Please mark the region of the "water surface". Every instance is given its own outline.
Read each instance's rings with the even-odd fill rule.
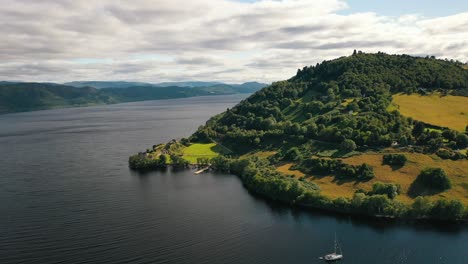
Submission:
[[[235,176],[208,173],[195,176],[191,171],[161,171],[144,174],[133,173],[127,167],[127,159],[129,155],[155,144],[190,135],[211,116],[233,106],[244,97],[240,95],[152,101],[95,107],[63,109],[0,115],[0,263],[246,263],[322,263],[316,258],[330,252],[333,246],[333,237],[336,232],[343,247],[344,263],[368,264],[373,263],[468,263],[468,233],[467,229],[437,226],[382,223],[295,210],[266,202],[249,194]]]

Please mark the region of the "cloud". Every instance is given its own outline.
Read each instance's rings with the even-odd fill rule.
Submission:
[[[2,37],[0,44],[0,80],[49,81],[94,80],[104,79],[145,81],[206,80],[237,82],[256,80],[269,82],[289,78],[300,68],[328,59],[350,54],[354,48],[369,52],[402,53],[420,55],[434,55],[468,61],[468,12],[442,17],[426,18],[418,14],[403,14],[398,17],[388,17],[368,12],[340,14],[349,5],[342,0],[319,1],[315,0],[266,0],[249,3],[224,0],[166,1],[136,0],[132,1],[44,0],[3,0],[0,12],[0,33]]]

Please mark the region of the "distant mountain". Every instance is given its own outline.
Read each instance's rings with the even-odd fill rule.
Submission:
[[[75,81],[73,82],[64,83],[64,85],[76,87],[93,87],[97,89],[108,88],[126,88],[136,86],[149,86],[153,84],[141,82],[114,81]]]
[[[235,87],[239,90],[242,90],[244,92],[252,92],[267,86],[267,84],[255,82],[248,82],[241,84],[229,84],[218,82],[204,82],[198,81],[176,82],[169,82],[153,83],[139,82],[117,81],[76,81],[72,82],[64,83],[64,85],[78,87],[93,87],[98,89],[109,88],[125,88],[139,86],[167,87],[192,87],[190,88],[199,87],[207,87],[222,86],[229,87],[227,86]]]
[[[0,81],[0,85],[3,84],[8,84],[19,83],[21,82],[13,81]]]
[[[100,104],[117,102],[116,100],[103,94],[99,93],[97,89],[89,87],[83,88],[54,84],[36,83],[2,83],[0,86],[0,113],[27,111],[62,107],[71,106]]]
[[[153,84],[156,86],[163,87],[173,86],[186,87],[202,87],[218,85],[224,83],[218,82],[210,82],[192,81],[189,81],[185,82],[165,82]]]
[[[236,85],[231,85],[233,86],[241,93],[252,93],[263,88],[267,86],[267,84],[256,82],[247,82],[242,84]]]
[[[217,95],[222,95],[244,93],[252,93],[267,85],[253,82],[236,85],[208,82],[204,82],[210,86],[196,86],[201,84],[201,82],[190,82],[192,86],[163,86],[158,86],[158,84],[154,84],[139,82],[105,82],[91,81],[89,82],[71,82],[64,85],[60,84],[50,83],[0,82],[0,113],[28,111],[75,106],[83,106],[138,101],[190,97],[196,96]],[[190,84],[185,82],[177,84]]]

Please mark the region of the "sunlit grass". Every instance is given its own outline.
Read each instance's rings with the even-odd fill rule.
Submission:
[[[436,94],[422,96],[418,94],[407,95],[403,94],[398,94],[393,96],[393,102],[394,104],[389,107],[389,110],[398,110],[401,114],[426,123],[449,128],[460,131],[464,131],[466,126],[468,125],[468,97],[456,96],[443,96]]]
[[[448,160],[443,160],[435,156],[430,156],[418,153],[402,153],[408,157],[408,161],[402,168],[393,168],[390,166],[382,164],[382,153],[366,153],[366,154],[345,158],[344,162],[349,164],[358,165],[365,163],[370,165],[374,168],[375,178],[366,182],[358,182],[350,180],[338,180],[332,175],[319,176],[313,175],[307,175],[307,179],[312,181],[318,185],[323,195],[331,198],[344,197],[351,198],[357,189],[363,189],[367,191],[371,190],[373,184],[378,181],[388,183],[398,183],[401,187],[401,194],[396,198],[400,201],[407,203],[411,203],[413,198],[408,195],[408,191],[410,186],[419,174],[422,169],[429,167],[440,167],[446,172],[452,183],[452,188],[446,191],[430,196],[431,199],[445,198],[454,199],[458,199],[468,206],[468,160],[460,160],[456,161]],[[299,171],[289,170],[293,163],[286,163],[280,165],[277,170],[288,175],[292,174],[296,177],[301,177],[305,175]]]
[[[197,162],[197,158],[206,158],[210,159],[218,156],[221,154],[227,154],[231,151],[221,145],[214,143],[210,143],[206,144],[196,143],[197,144],[192,144],[182,150],[183,158],[191,162],[191,163],[195,163]]]

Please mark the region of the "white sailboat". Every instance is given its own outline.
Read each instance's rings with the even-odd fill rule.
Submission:
[[[334,248],[334,252],[326,255],[320,259],[323,259],[330,262],[341,260],[343,257],[343,255],[341,251],[341,248],[338,247],[336,236],[336,232],[335,235]],[[338,248],[340,252],[338,255],[337,251],[337,247]]]

